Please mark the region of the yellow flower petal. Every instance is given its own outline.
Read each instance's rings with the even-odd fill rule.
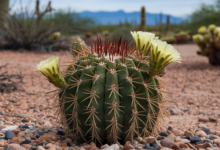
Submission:
[[[155,36],[155,34],[148,32],[136,31],[138,32],[134,31],[133,32],[131,31],[132,36],[135,42],[136,48],[136,49],[140,51],[145,50],[147,50],[148,51],[150,47],[150,40],[157,38]]]
[[[180,54],[174,47],[166,42],[155,39],[157,40],[151,40],[152,47],[151,48],[150,68],[151,72],[150,75],[158,75],[166,66],[172,62],[177,62],[181,63],[181,59]]]
[[[166,42],[158,40],[152,40],[151,43],[153,47],[152,50],[153,54],[155,51],[154,51],[157,47],[159,52],[160,50],[160,54],[159,58],[164,57],[168,56],[166,55],[170,55],[169,58],[170,60],[168,61],[173,62],[175,61],[181,63],[181,59],[180,54],[174,47]]]

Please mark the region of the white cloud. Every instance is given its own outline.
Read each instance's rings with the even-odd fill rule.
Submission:
[[[51,0],[52,2],[52,6],[56,9],[66,9],[71,8],[71,10],[73,10],[77,12],[86,11],[112,11],[123,10],[127,12],[140,11],[141,6],[145,6],[147,11],[148,12],[153,13],[157,13],[162,12],[167,14],[171,14],[175,16],[184,16],[188,14],[189,14],[199,7],[201,3],[212,4],[216,1],[214,0]],[[31,5],[27,6],[30,8],[34,8],[35,6],[35,0],[22,0],[23,5],[26,6],[31,2]],[[11,4],[15,2],[15,4],[14,8],[19,8],[19,1],[17,0],[10,0]],[[46,6],[49,0],[41,0],[41,5]]]

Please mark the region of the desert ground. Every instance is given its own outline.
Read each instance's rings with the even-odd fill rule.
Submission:
[[[211,66],[208,61],[208,58],[197,55],[196,53],[199,49],[195,44],[186,44],[184,45],[173,45],[180,52],[182,59],[182,63],[173,63],[167,67],[167,73],[162,77],[166,84],[166,89],[168,93],[168,102],[166,106],[167,111],[172,112],[170,116],[165,118],[163,125],[166,129],[170,126],[176,129],[187,130],[194,132],[196,129],[203,128],[208,128],[213,132],[220,131],[220,122],[218,122],[220,115],[219,107],[220,107],[220,66]],[[39,127],[43,126],[42,121],[48,122],[53,125],[59,125],[54,114],[53,104],[54,100],[50,98],[51,94],[46,93],[55,90],[52,84],[49,83],[44,76],[34,70],[37,64],[41,61],[53,56],[59,56],[62,65],[69,60],[68,56],[65,51],[59,52],[45,53],[23,52],[3,50],[4,51],[0,51],[0,66],[9,63],[7,67],[1,70],[1,72],[8,71],[9,74],[17,74],[21,73],[24,77],[22,85],[25,91],[16,91],[9,94],[5,93],[0,93],[0,114],[1,128],[14,125],[20,125],[22,118],[31,121],[37,121],[36,125]],[[65,66],[61,66],[61,70],[65,70]]]

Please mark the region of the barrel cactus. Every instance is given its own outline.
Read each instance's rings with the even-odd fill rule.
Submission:
[[[210,64],[215,65],[220,65],[220,28],[213,24],[212,24],[207,28],[204,26],[200,27],[198,30],[198,34],[194,35],[193,38],[194,42],[200,47],[200,51],[199,51],[196,53],[203,56],[207,56],[209,59]]]
[[[44,74],[48,78],[49,82],[53,83],[58,89],[57,99],[56,104],[62,125],[63,125],[68,133],[76,140],[92,141],[102,143],[108,142],[113,143],[127,140],[131,140],[135,137],[140,136],[146,136],[156,134],[159,128],[164,115],[168,114],[164,107],[164,104],[166,100],[163,91],[164,83],[158,76],[164,75],[164,70],[167,65],[175,61],[180,62],[181,59],[179,54],[171,45],[161,41],[150,33],[146,32],[132,32],[136,46],[132,46],[127,40],[108,40],[107,38],[103,41],[99,38],[91,43],[91,47],[87,47],[81,51],[78,55],[71,60],[71,64],[67,68],[64,77],[60,75],[60,71],[58,65],[59,59],[54,57],[40,63],[36,69]]]

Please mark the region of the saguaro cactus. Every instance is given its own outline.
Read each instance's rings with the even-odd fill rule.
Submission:
[[[167,15],[167,19],[166,26],[167,31],[169,31],[170,27],[170,17],[171,16]]]
[[[141,9],[141,22],[140,27],[141,31],[146,31],[146,14],[144,5]]]
[[[135,41],[137,49],[129,45],[128,40],[108,40],[107,37],[103,43],[99,38],[91,44],[91,48],[87,47],[78,53],[77,59],[73,59],[67,69],[64,77],[65,81],[60,75],[59,67],[56,68],[53,62],[48,64],[42,63],[36,69],[40,71],[48,78],[48,80],[60,89],[57,98],[57,103],[58,113],[61,119],[61,123],[66,127],[66,131],[72,133],[72,137],[76,140],[80,140],[100,142],[107,142],[114,143],[118,141],[130,140],[135,136],[147,136],[156,133],[160,125],[162,117],[167,114],[164,107],[165,97],[162,92],[164,83],[156,76],[164,74],[165,67],[172,62],[181,60],[178,52],[170,45],[165,42],[159,41],[153,34],[146,32],[131,32]],[[48,67],[52,64],[55,67]],[[51,72],[51,76],[46,75]],[[60,84],[56,83],[60,80]]]
[[[9,0],[1,0],[0,3],[0,29],[3,28],[7,27],[8,16],[9,8]]]

